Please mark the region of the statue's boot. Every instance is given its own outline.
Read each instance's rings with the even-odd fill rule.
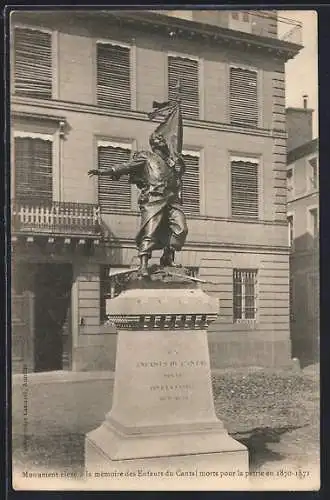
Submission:
[[[174,249],[166,247],[160,260],[160,263],[161,267],[169,267],[174,265],[174,261],[175,253]]]
[[[149,258],[148,255],[145,254],[140,256],[140,260],[139,275],[142,277],[147,277],[149,276],[148,263]]]

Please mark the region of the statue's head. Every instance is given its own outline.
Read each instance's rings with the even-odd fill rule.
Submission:
[[[154,133],[150,136],[149,140],[150,146],[153,151],[160,151],[165,154],[168,155],[169,153],[169,149],[166,141],[163,135],[161,134]]]

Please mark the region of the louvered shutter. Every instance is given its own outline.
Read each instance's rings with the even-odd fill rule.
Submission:
[[[15,28],[14,35],[14,88],[15,94],[21,96],[48,99],[52,98],[52,36],[50,33],[24,28]]]
[[[130,69],[130,49],[118,45],[97,43],[97,105],[104,107],[129,110],[131,107],[131,92]]]
[[[230,104],[230,124],[253,127],[258,127],[258,99],[257,76],[257,72],[249,70],[233,67],[230,70],[230,92],[229,96]]]
[[[183,157],[186,167],[186,171],[182,179],[182,193],[183,207],[185,214],[190,215],[200,215],[200,203],[199,170],[199,157],[194,155],[185,154]]]
[[[111,180],[111,178],[107,176],[98,176],[98,199],[101,210],[104,213],[110,213],[114,210],[128,211],[131,210],[131,186],[129,183],[128,175],[124,175],[118,180]],[[98,166],[100,170],[108,168],[129,161],[131,155],[131,151],[120,147],[106,146],[98,146]]]
[[[258,217],[258,163],[254,163],[249,161],[244,161],[236,160],[231,162],[231,198],[232,216],[257,219]]]
[[[179,79],[181,86],[181,93],[182,113],[185,118],[199,119],[199,86],[198,63],[199,61],[181,57],[168,56],[168,97],[170,100],[176,98],[176,87]]]
[[[53,171],[52,164],[53,160],[52,145],[52,141],[38,138],[20,137],[15,137],[15,197],[18,202],[29,204],[33,203],[48,204],[52,203],[53,193]]]

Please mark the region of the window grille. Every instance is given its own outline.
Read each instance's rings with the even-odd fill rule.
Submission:
[[[233,269],[233,318],[235,323],[244,320],[256,320],[256,294],[257,274],[257,270],[239,269]]]

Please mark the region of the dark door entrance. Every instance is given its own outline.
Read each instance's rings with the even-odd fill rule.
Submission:
[[[35,275],[35,337],[34,341],[35,361],[35,372],[46,371],[61,370],[70,366],[63,366],[63,362],[67,363],[71,353],[71,333],[70,323],[72,272],[72,266],[69,264],[37,264]]]

